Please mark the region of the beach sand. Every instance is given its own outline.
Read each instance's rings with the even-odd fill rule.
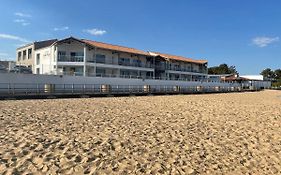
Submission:
[[[281,91],[264,91],[260,92],[219,94],[129,97],[67,99],[0,101],[0,174],[26,174],[30,173],[37,174],[248,174],[281,174],[281,98]]]

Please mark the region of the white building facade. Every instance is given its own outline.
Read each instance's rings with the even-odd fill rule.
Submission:
[[[204,81],[207,77],[207,60],[195,60],[182,57],[154,52],[146,52],[141,50],[120,46],[114,45],[93,41],[73,38],[72,37],[61,40],[58,40],[50,45],[34,50],[34,66],[33,73],[38,74],[65,75],[80,76],[103,77],[135,78],[144,79],[180,80],[191,81]]]

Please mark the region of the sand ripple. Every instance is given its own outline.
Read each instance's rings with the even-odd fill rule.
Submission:
[[[281,174],[281,100],[276,97],[281,95],[281,91],[263,91],[265,92],[198,95],[185,95],[141,97],[103,98],[74,99],[34,100],[10,101],[0,101],[0,174],[26,174],[30,173],[39,174],[248,174]]]

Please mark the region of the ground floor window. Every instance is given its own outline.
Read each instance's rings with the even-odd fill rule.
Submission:
[[[99,76],[105,76],[106,72],[107,71],[103,68],[96,68],[96,75]]]

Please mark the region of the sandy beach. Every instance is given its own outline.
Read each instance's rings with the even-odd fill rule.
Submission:
[[[0,101],[0,174],[26,174],[30,173],[37,174],[281,174],[281,91],[264,91],[260,92],[219,94],[129,97],[91,98],[75,99],[27,100],[9,101]]]

